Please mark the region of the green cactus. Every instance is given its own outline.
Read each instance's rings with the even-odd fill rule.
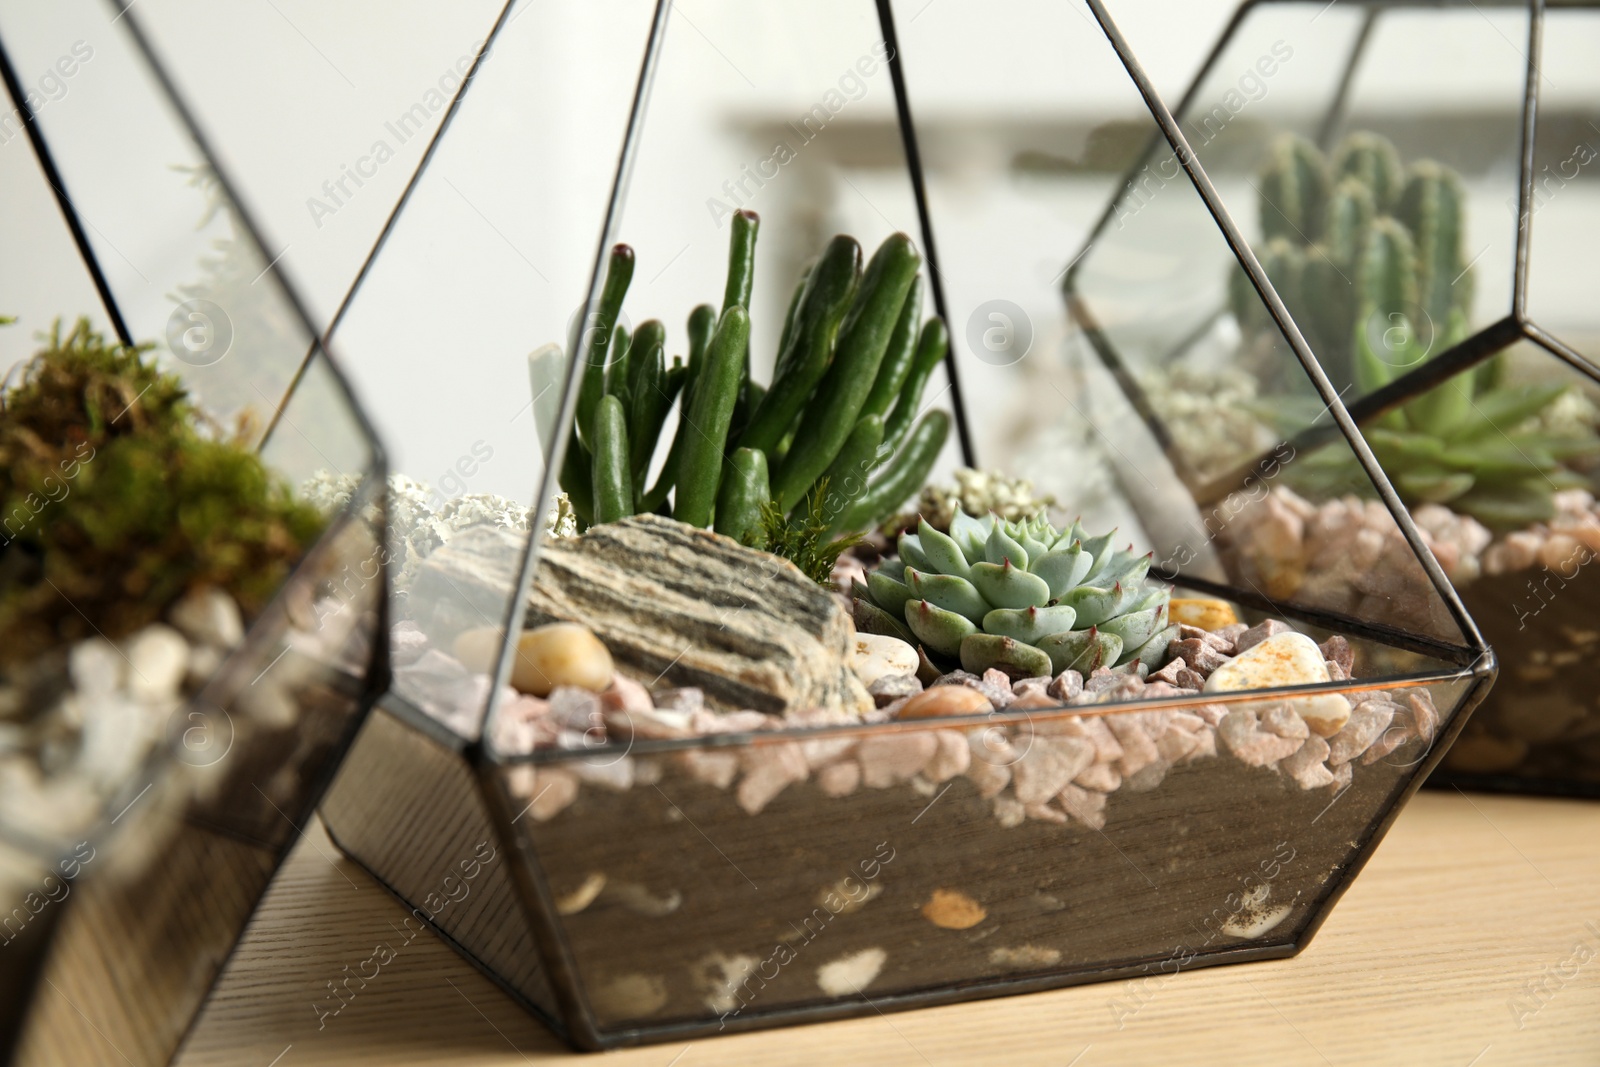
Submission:
[[[932,659],[958,659],[964,669],[978,673],[995,666],[1014,676],[1040,676],[1074,668],[1085,674],[1099,667],[1126,667],[1137,661],[1153,669],[1166,661],[1166,647],[1178,630],[1168,624],[1169,589],[1146,579],[1152,557],[1112,547],[1114,532],[1090,539],[1078,524],[1062,533],[1042,515],[1020,522],[1007,522],[992,514],[977,520],[958,508],[945,535],[925,522],[899,538],[899,558],[886,561],[869,574],[866,590],[856,600],[859,627],[875,631],[901,623]]]
[[[1436,162],[1424,160],[1405,170],[1393,145],[1380,135],[1357,130],[1346,137],[1320,176],[1309,174],[1323,159],[1310,142],[1290,134],[1273,143],[1261,174],[1259,209],[1262,232],[1261,261],[1285,305],[1338,388],[1354,383],[1368,390],[1373,371],[1386,368],[1379,385],[1421,358],[1409,343],[1413,339],[1427,352],[1443,351],[1442,337],[1463,338],[1473,293],[1472,273],[1463,262],[1463,195],[1459,175]],[[1256,339],[1277,332],[1240,271],[1230,277],[1230,307],[1250,347],[1261,348]],[[1314,226],[1300,222],[1322,191],[1321,220]],[[1370,365],[1375,354],[1381,367]]]
[[[1421,161],[1413,166],[1394,210],[1395,217],[1410,231],[1415,246],[1420,307],[1438,328],[1447,322],[1452,312],[1458,309],[1464,314],[1471,310],[1472,278],[1465,270],[1462,256],[1464,195],[1459,177],[1455,172],[1432,161]]]
[[[1372,191],[1377,211],[1391,212],[1402,191],[1403,172],[1398,152],[1392,143],[1380,135],[1366,131],[1355,131],[1345,137],[1335,155],[1332,171],[1334,178],[1354,177]]]
[[[924,387],[948,353],[948,333],[939,319],[920,320],[920,256],[904,233],[886,238],[863,275],[860,246],[849,236],[836,236],[804,274],[789,307],[771,384],[767,389],[749,379],[748,318],[758,220],[752,212],[740,212],[734,223],[722,312],[705,303],[689,314],[689,359],[666,366],[667,329],[659,320],[647,320],[631,335],[616,323],[636,264],[632,248],[621,243],[612,250],[600,304],[599,325],[574,336],[574,358],[584,359],[577,431],[570,438],[559,480],[582,524],[666,510],[692,525],[709,526],[751,543],[765,539],[776,553],[803,553],[813,571],[826,554],[805,546],[822,536],[875,527],[922,487],[948,437],[949,417],[941,411],[919,412]],[[675,401],[680,419],[656,483],[645,488],[665,419]],[[785,522],[806,536],[774,533]]]
[[[1310,141],[1289,134],[1275,142],[1270,150],[1269,161],[1261,177],[1261,222],[1265,238],[1282,237],[1301,244],[1313,243],[1321,234],[1329,185],[1327,164],[1321,152]]]

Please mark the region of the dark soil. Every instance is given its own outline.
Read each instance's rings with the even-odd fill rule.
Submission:
[[[1395,762],[1355,768],[1354,784],[1335,800],[1328,788],[1305,792],[1273,770],[1250,768],[1225,755],[1177,766],[1154,792],[1119,791],[1110,798],[1105,832],[1031,819],[1004,829],[969,780],[958,776],[941,795],[927,796],[906,785],[829,799],[811,782],[789,787],[754,818],[738,808],[731,795],[687,778],[668,760],[662,782],[616,793],[585,786],[570,809],[533,831],[541,860],[557,899],[597,872],[605,873],[609,888],[584,910],[563,920],[582,980],[603,1028],[718,1018],[708,1006],[707,957],[751,956],[757,973],[735,990],[745,1013],[826,1001],[816,981],[819,966],[873,948],[887,952],[887,963],[865,989],[867,996],[906,993],[1025,974],[1070,974],[1113,965],[1147,965],[1152,977],[1183,968],[1210,951],[1293,943],[1409,773]],[[935,888],[965,893],[986,909],[985,919],[964,931],[938,928],[920,913]],[[1265,885],[1270,893],[1261,911],[1292,903],[1288,916],[1253,942],[1222,932],[1223,925],[1252,914],[1242,894]],[[629,1009],[613,983],[629,975],[658,979],[667,1003],[646,1016]],[[682,906],[661,918],[641,915],[612,892],[622,883],[639,883],[656,899],[682,893]],[[844,889],[859,896],[869,884],[881,892],[857,910],[835,913],[820,904],[826,888],[854,876]],[[1043,949],[1030,963],[992,959],[995,949]],[[1127,999],[1119,985],[1107,997]]]
[[[1500,659],[1500,678],[1471,719],[1433,778],[1432,783],[1600,796],[1600,613],[1600,568],[1590,564],[1566,578],[1544,567],[1480,578],[1459,592],[1463,603]]]

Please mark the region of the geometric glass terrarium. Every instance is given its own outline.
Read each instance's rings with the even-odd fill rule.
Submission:
[[[0,642],[0,1056],[14,1064],[170,1063],[283,858],[294,844],[386,677],[383,455],[364,415],[167,81],[133,14],[117,5],[75,1],[0,7],[0,69],[7,92],[0,161],[5,173],[3,310],[17,320],[0,331],[6,379],[0,393]],[[332,468],[350,476],[348,498],[331,501],[311,476]]]
[[[1305,944],[1492,679],[1494,662],[1302,341],[1282,355],[1282,374],[1324,401],[1327,439],[1367,481],[1380,558],[1367,574],[1324,582],[1339,604],[1283,594],[1229,568],[1232,532],[1263,522],[1267,484],[1297,463],[1292,455],[1224,501],[1199,505],[1143,422],[1110,408],[1067,355],[1063,273],[1126,168],[1170,116],[1124,69],[1095,8],[827,2],[799,8],[725,5],[701,15],[643,1],[598,14],[538,6],[503,15],[334,331],[358,388],[395,449],[393,686],[372,714],[320,811],[335,841],[407,904],[407,938],[432,926],[573,1044],[594,1049],[1294,954]],[[1173,234],[1226,260],[1240,246],[1268,305],[1277,301],[1197,169],[1164,189]],[[1102,324],[1152,294],[1137,258],[1088,300]],[[833,566],[812,526],[868,535]],[[1142,477],[1138,494],[1119,488],[1105,456],[1124,454]]]
[[[1595,795],[1600,786],[1600,705],[1596,701],[1591,562],[1600,548],[1600,406],[1600,313],[1585,286],[1587,251],[1600,231],[1600,79],[1591,60],[1600,41],[1600,7],[1583,3],[1323,3],[1268,0],[1243,4],[1175,113],[1178,123],[1299,330],[1341,397],[1499,660],[1505,675],[1434,778],[1484,788]],[[1239,573],[1325,602],[1314,544],[1323,535],[1356,536],[1350,509],[1363,486],[1345,457],[1318,451],[1320,404],[1285,367],[1286,343],[1234,263],[1193,255],[1169,273],[1128,322],[1087,333],[1095,351],[1163,442],[1173,467],[1202,503],[1231,492],[1260,459],[1290,448],[1299,462],[1272,494],[1311,505],[1303,522],[1280,523],[1239,554]],[[1067,287],[1083,300],[1126,255],[1170,236],[1166,206],[1156,192],[1176,168],[1169,145],[1157,144],[1133,165]],[[1368,557],[1354,547],[1337,565],[1361,568]]]

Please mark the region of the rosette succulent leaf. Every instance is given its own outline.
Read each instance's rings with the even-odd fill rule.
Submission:
[[[1160,666],[1176,628],[1168,625],[1168,589],[1147,579],[1152,557],[1113,547],[1114,532],[1090,538],[1076,522],[1066,532],[1055,529],[1043,515],[1008,523],[992,514],[978,520],[957,508],[947,534],[922,521],[915,532],[900,535],[898,559],[888,560],[871,572],[857,602],[858,621],[882,625],[885,615],[915,638],[932,658],[958,659],[964,669],[978,673],[995,666],[1015,676],[1041,676],[1072,668],[1087,673],[1098,667],[1128,666],[1137,660],[1149,667]]]

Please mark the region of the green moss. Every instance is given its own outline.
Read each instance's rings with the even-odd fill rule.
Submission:
[[[217,586],[231,593],[247,616],[259,613],[324,526],[320,513],[297,500],[251,449],[217,430],[191,403],[179,378],[156,369],[146,346],[128,347],[108,342],[81,319],[64,338],[58,322],[15,386],[0,395],[0,663],[14,662],[97,633],[116,640],[161,617],[176,599],[195,587]]]
[[[828,540],[829,523],[824,510],[828,479],[823,478],[816,484],[809,513],[786,518],[775,501],[770,501],[761,509],[761,528],[745,541],[747,545],[767,551],[790,561],[812,580],[822,585],[831,587],[830,578],[834,565],[841,554],[864,540],[864,535],[856,534]]]

